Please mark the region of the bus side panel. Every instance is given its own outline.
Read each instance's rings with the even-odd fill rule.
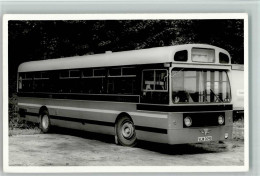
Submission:
[[[27,121],[29,121],[34,123],[38,123],[40,122],[39,119],[39,114],[40,106],[33,106],[35,105],[31,103],[29,104],[31,105],[26,105],[30,103],[26,103],[24,105],[24,100],[26,99],[26,101],[30,102],[34,102],[35,98],[26,98],[19,97],[18,100],[19,113],[22,109],[24,116],[25,114],[25,117],[21,116],[21,118],[23,118]],[[19,103],[23,103],[22,105]]]
[[[60,120],[52,119],[51,122],[51,124],[56,126],[68,128],[73,129],[87,131],[99,133],[105,134],[114,135],[114,127],[108,126],[102,126],[102,127],[99,125],[90,124],[75,122]]]
[[[169,123],[168,138],[169,144],[175,144],[194,143],[199,143],[199,137],[211,136],[212,137],[212,141],[224,141],[224,140],[232,139],[232,127],[233,123],[232,118],[232,111],[225,111],[225,125],[221,126],[212,126],[198,127],[194,127],[184,128],[183,125],[183,113],[170,113],[169,118]],[[226,139],[225,138],[226,133],[227,135],[228,133],[228,138]],[[204,130],[207,130],[206,135]]]
[[[142,131],[136,130],[137,138],[139,140],[154,142],[161,143],[168,143],[168,135],[166,134],[157,133]]]
[[[50,113],[52,119],[54,119],[66,121],[78,122],[82,123],[99,124],[103,124],[100,122],[107,122],[112,124],[114,123],[117,116],[116,112],[114,113],[95,112],[89,111],[80,111],[68,109],[66,109],[60,110],[62,109],[49,108],[50,110],[50,112],[54,112],[55,113]]]
[[[231,81],[232,99],[233,107],[235,111],[244,111],[244,71],[242,70],[231,70]]]
[[[55,111],[55,115],[51,113],[51,124],[57,126],[75,129],[84,130],[88,131],[101,133],[114,135],[114,122],[117,116],[117,113],[112,113],[102,112],[100,108],[99,112],[95,111],[82,111],[70,109],[62,109],[48,108],[51,109],[54,113]],[[80,102],[75,102],[74,106],[78,107],[78,105],[76,105]],[[86,110],[90,110],[87,107]]]
[[[31,122],[35,123],[39,123],[39,117],[37,116],[27,115],[25,120]]]
[[[119,113],[123,110],[122,107],[124,107],[122,103],[114,105],[109,102],[97,102],[80,100],[62,100],[58,99],[36,98],[19,98],[19,103],[19,107],[26,109],[27,112],[36,114],[35,119],[37,119],[40,107],[46,106],[49,112],[50,116],[51,125],[70,128],[75,129],[87,130],[87,131],[103,133],[108,134],[114,134],[114,123]],[[124,104],[126,109],[134,109],[135,104]],[[26,120],[36,122],[36,121],[31,120],[27,114],[26,116]]]
[[[135,125],[137,138],[140,140],[155,142],[162,143],[168,143],[167,131],[168,127],[168,113],[147,112],[144,111],[138,111],[138,114],[136,115],[131,115]]]
[[[29,105],[33,105],[33,112],[38,114],[40,106],[45,106],[48,108],[51,119],[51,124],[57,126],[90,131],[114,135],[114,124],[118,115],[123,112],[128,113],[133,120],[136,127],[137,138],[143,140],[148,140],[150,141],[167,143],[168,113],[162,113],[139,111],[136,110],[136,104],[132,103],[106,102],[91,101],[77,100],[62,100],[58,99],[38,98],[20,98],[19,103],[21,103]],[[27,106],[27,109],[31,108],[31,106]]]
[[[212,141],[224,141],[232,138],[232,128],[231,128],[227,126],[223,126],[221,127],[207,127],[206,130],[207,128],[210,132],[210,133],[206,135],[201,132],[204,128],[197,128],[179,129],[173,129],[169,130],[169,144],[177,144],[194,143],[198,143],[202,142],[197,139],[200,137],[212,136]],[[225,133],[228,133],[229,138],[227,139],[225,139]]]

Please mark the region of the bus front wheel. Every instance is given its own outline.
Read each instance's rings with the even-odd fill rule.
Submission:
[[[43,133],[47,133],[50,132],[50,127],[51,127],[49,115],[48,111],[45,110],[41,113],[40,118],[41,118],[40,121],[40,128]]]
[[[128,117],[126,116],[119,119],[116,124],[116,134],[118,142],[123,146],[132,146],[136,145],[137,140],[135,131],[135,127],[133,121]]]

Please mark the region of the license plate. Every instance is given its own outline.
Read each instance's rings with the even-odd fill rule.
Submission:
[[[198,137],[198,142],[211,141],[212,141],[212,136],[207,136],[203,137]]]

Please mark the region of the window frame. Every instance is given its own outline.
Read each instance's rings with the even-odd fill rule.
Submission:
[[[70,74],[69,70],[61,70],[59,73],[59,79],[69,79],[70,77],[69,78]],[[62,74],[63,71],[67,71],[68,72],[68,76],[67,77],[63,77]]]
[[[226,53],[220,52],[218,53],[219,63],[222,64],[229,64],[230,62],[230,58]],[[219,59],[221,58],[221,55],[225,55],[228,59],[228,62],[220,62],[224,60]]]
[[[108,69],[108,77],[122,77],[122,67],[115,67],[113,68],[114,67]],[[120,69],[120,75],[110,75],[110,70],[113,69]]]
[[[43,77],[43,73],[46,73],[46,71],[40,71],[39,74],[40,72],[40,77],[35,77],[35,75],[34,73],[34,78],[32,79],[37,80],[49,80],[51,78],[47,77],[49,78],[46,77]]]
[[[142,80],[141,85],[141,91],[144,92],[168,92],[169,90],[169,74],[168,69],[144,69],[142,71],[142,75],[141,82]],[[167,87],[166,85],[167,89],[165,90],[156,90],[155,87],[156,83],[155,85],[156,81],[156,71],[159,70],[166,70],[167,82]],[[144,71],[150,71],[152,70],[154,73],[154,81],[153,79],[154,83],[154,89],[152,90],[148,90],[144,89],[143,85],[144,83]]]
[[[191,50],[191,56],[190,54],[191,58],[191,61],[197,63],[216,63],[216,49],[212,48],[204,48],[196,47],[192,47]],[[193,49],[204,50],[206,50],[213,51],[213,55],[211,56],[213,56],[213,60],[211,61],[198,61],[194,60],[193,55],[192,57],[193,53]]]
[[[135,75],[128,75],[122,73],[125,71],[122,71],[126,68],[131,68],[135,69],[137,67],[132,67],[128,66],[130,67],[113,67],[108,69],[108,77],[136,77],[136,73]],[[110,69],[120,69],[120,73],[122,74],[118,75],[114,76],[115,75],[110,75]]]
[[[73,70],[75,69],[70,69],[68,70],[63,70],[60,72],[59,73],[59,79],[80,79],[81,77],[81,70],[77,69]],[[70,74],[71,76],[71,71],[79,71],[80,75],[79,73],[79,77],[71,77]],[[69,73],[68,77],[63,77],[61,76],[62,72],[63,71],[68,71],[68,75]]]
[[[19,77],[21,77],[21,80],[33,80],[34,79],[34,75],[33,72],[19,72]],[[28,78],[27,79],[27,74],[29,73],[33,74],[32,77]],[[24,74],[24,78],[20,75],[23,74]]]
[[[76,78],[81,78],[81,70],[69,70],[69,78],[78,79]],[[71,72],[72,72],[75,71],[79,72],[79,76],[77,77],[71,77]]]
[[[201,68],[196,68],[192,67],[194,68],[186,67],[172,67],[170,70],[171,75],[171,79],[173,78],[172,71],[177,68],[181,69],[182,72],[185,68],[186,69],[188,69],[196,71],[198,70],[200,71],[202,70],[211,71],[209,72],[213,71],[213,72],[217,71],[221,71],[225,73],[226,75],[226,81],[222,81],[222,83],[225,82],[227,82],[229,87],[229,91],[228,93],[230,97],[229,101],[227,102],[207,102],[209,101],[205,102],[179,102],[175,103],[171,97],[170,100],[171,98],[171,103],[175,104],[173,105],[180,104],[207,104],[222,103],[220,104],[231,103],[232,101],[232,95],[231,84],[228,72],[228,70],[222,69],[217,69]],[[173,90],[172,86],[173,82],[173,80],[171,80],[170,91],[172,92]],[[211,94],[207,94],[206,96],[207,96]],[[215,80],[214,82],[216,82]],[[188,70],[185,70],[186,71]]]
[[[138,74],[133,75],[129,75],[123,74],[125,68],[131,68],[136,69],[136,67],[132,67],[130,66],[128,67],[121,67],[122,69],[122,77],[136,77],[137,75]]]
[[[189,51],[186,49],[182,49],[184,50],[179,50],[175,52],[173,58],[174,62],[180,62],[181,63],[188,62],[189,58]],[[185,61],[175,60],[176,53],[180,52],[184,52],[185,50],[187,53],[187,59]]]
[[[93,71],[93,77],[91,78],[105,78],[107,74],[107,69],[105,68],[94,68]],[[95,76],[95,70],[104,70],[105,71],[105,75],[103,76]]]
[[[81,72],[81,78],[93,78],[94,76],[94,69],[92,68],[86,68],[86,69],[82,69]],[[92,74],[92,76],[84,76],[84,71],[88,70],[88,69],[91,70]]]

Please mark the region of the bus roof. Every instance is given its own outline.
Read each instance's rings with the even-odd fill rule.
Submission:
[[[132,65],[152,64],[161,63],[173,62],[173,55],[175,51],[182,50],[188,50],[193,47],[204,48],[209,48],[217,50],[229,55],[227,51],[223,49],[211,45],[201,44],[186,44],[184,45],[179,45],[163,47],[135,50],[118,52],[106,53],[91,55],[78,56],[70,57],[55,59],[51,59],[35,61],[26,62],[21,64],[18,69],[18,72],[28,72],[39,71],[56,70],[69,69],[101,67],[115,66]]]
[[[244,65],[240,64],[232,64],[232,70],[237,70],[244,71]]]

